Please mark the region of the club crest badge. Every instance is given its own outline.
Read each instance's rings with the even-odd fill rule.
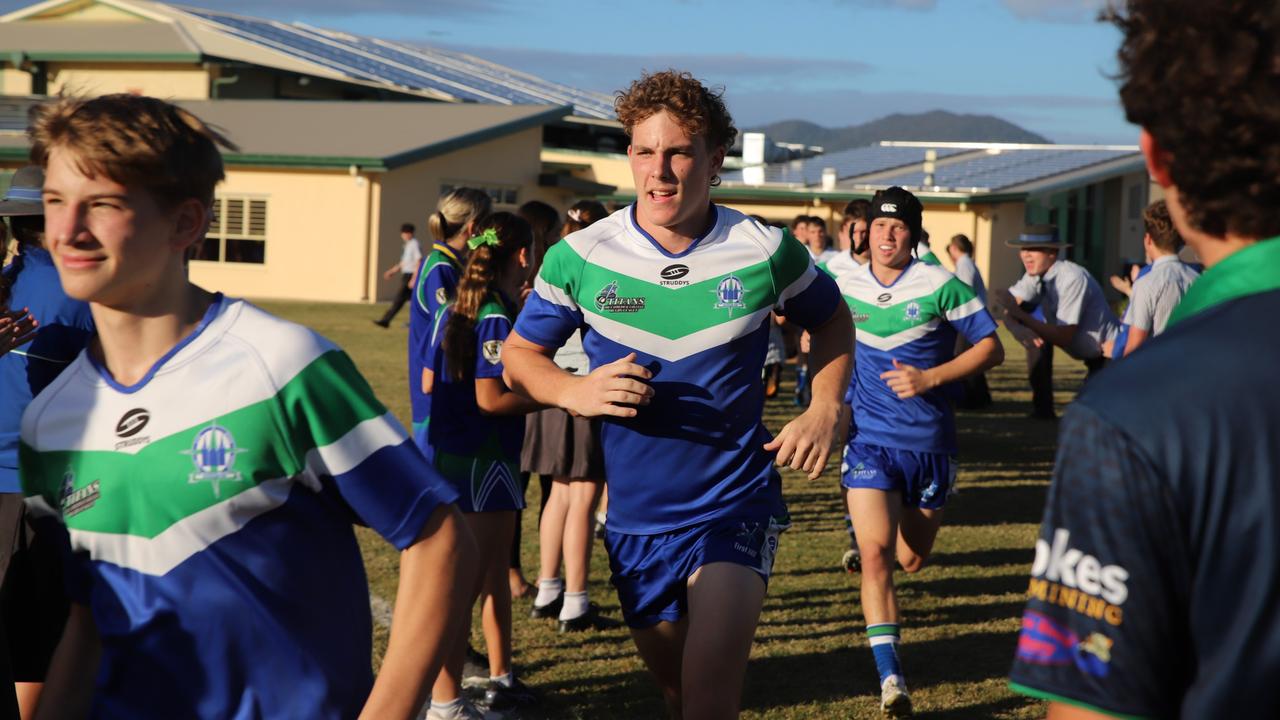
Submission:
[[[246,449],[238,447],[232,433],[227,429],[214,422],[197,433],[190,450],[181,452],[190,456],[195,469],[189,476],[189,484],[204,482],[211,483],[215,497],[220,497],[220,482],[243,482],[244,478],[240,472],[235,469],[235,462],[238,454],[243,453]]]
[[[919,320],[921,316],[921,307],[918,303],[913,301],[906,305],[904,311],[904,317],[907,321],[914,322]]]
[[[447,304],[448,296],[445,287],[439,287],[435,293],[435,297],[437,304],[442,305]]]
[[[482,343],[482,351],[485,361],[492,365],[498,365],[501,361],[501,356],[503,341],[499,340],[488,340]]]
[[[718,309],[729,309],[731,318],[734,309],[746,309],[745,296],[748,291],[741,280],[735,275],[731,274],[720,281],[715,290],[717,300],[714,307]]]

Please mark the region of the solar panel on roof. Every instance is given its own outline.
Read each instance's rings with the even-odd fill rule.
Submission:
[[[814,185],[821,182],[824,169],[835,168],[838,179],[845,179],[920,163],[925,160],[926,148],[872,145],[820,155],[814,157],[767,165],[765,169],[765,183],[774,183]],[[743,182],[743,173],[740,169],[723,173],[722,178],[728,182]],[[939,159],[972,150],[952,148],[944,148],[936,151]]]
[[[975,188],[997,190],[1080,169],[1096,164],[1132,155],[1132,151],[1116,150],[1079,150],[1029,149],[1025,150],[1005,150],[998,154],[981,155],[948,165],[939,166],[933,176],[932,186],[958,189]],[[925,184],[924,172],[917,169],[877,181],[877,184],[897,184],[910,187],[919,187]]]
[[[394,85],[413,90],[429,90],[454,100],[501,104],[573,104],[576,114],[587,117],[614,118],[611,98],[552,82],[463,54],[429,48],[421,48],[305,26],[219,13],[198,8],[181,8],[193,16],[218,25],[221,30],[234,36],[322,66],[353,79]]]

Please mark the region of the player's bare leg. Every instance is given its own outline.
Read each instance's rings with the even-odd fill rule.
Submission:
[[[898,621],[898,611],[893,581],[899,520],[902,514],[901,493],[864,488],[851,488],[846,491],[847,507],[852,520],[862,560],[861,585],[861,603],[867,625]]]
[[[918,572],[924,565],[930,554],[940,528],[944,513],[943,509],[904,508],[901,516],[897,541],[897,559],[902,568],[909,573]]]
[[[662,622],[648,628],[632,629],[632,637],[641,656],[660,689],[672,720],[682,720],[682,695],[681,688],[683,655],[689,618],[687,614],[677,622]]]
[[[682,676],[683,698],[683,716],[685,720],[728,720],[738,717],[746,669],[767,586],[763,578],[751,568],[732,563],[722,562],[703,565],[688,580],[689,626],[685,642]]]

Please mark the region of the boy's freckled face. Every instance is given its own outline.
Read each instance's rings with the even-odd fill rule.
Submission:
[[[148,191],[138,188],[129,188],[103,175],[86,175],[78,166],[74,154],[62,148],[53,148],[48,157],[44,195],[47,244],[58,270],[64,289],[70,297],[110,306],[127,305],[157,285],[169,264],[173,223]]]

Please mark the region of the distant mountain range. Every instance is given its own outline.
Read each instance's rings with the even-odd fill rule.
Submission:
[[[822,146],[827,153],[875,143],[884,140],[904,140],[1049,143],[1047,138],[999,118],[987,115],[965,115],[937,110],[918,114],[894,114],[862,124],[839,128],[827,128],[804,120],[786,120],[751,129],[752,131],[765,132],[772,141]]]

